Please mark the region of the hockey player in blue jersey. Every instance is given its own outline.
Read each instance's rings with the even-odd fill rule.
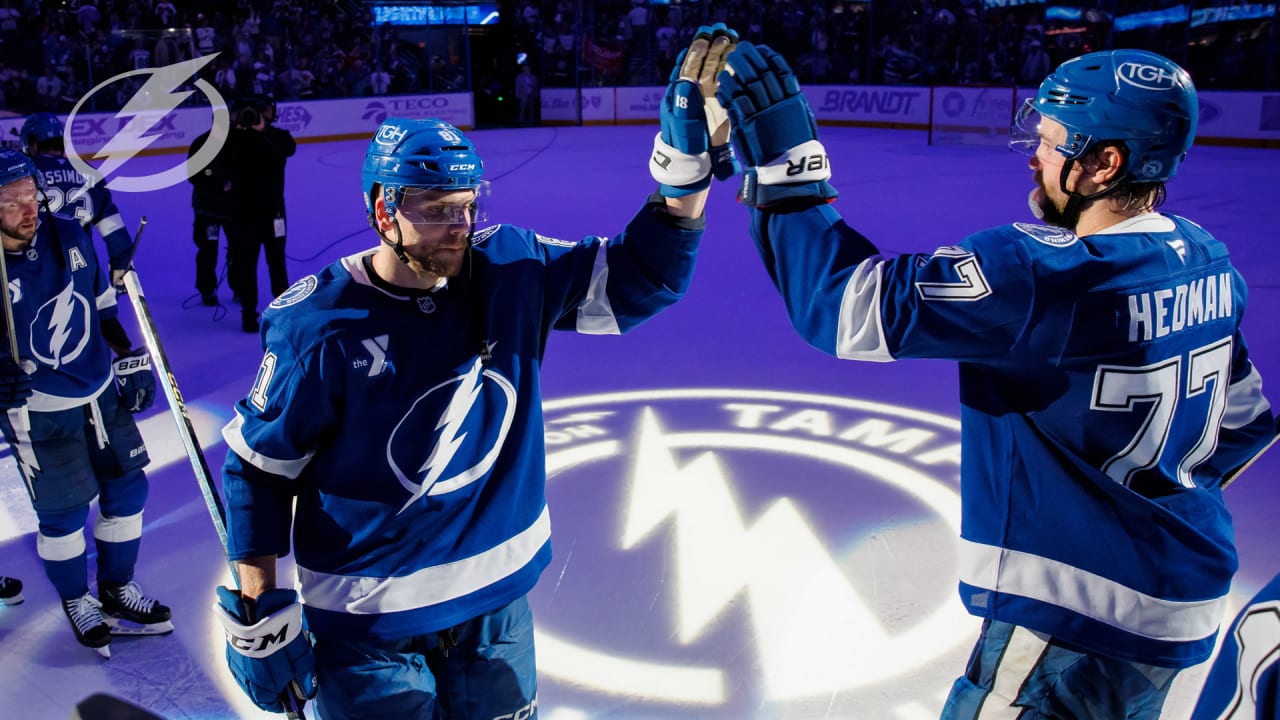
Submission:
[[[28,157],[14,150],[0,150],[0,231],[8,275],[14,337],[22,363],[6,357],[0,364],[0,396],[6,409],[0,423],[26,485],[38,522],[37,551],[79,641],[108,657],[111,633],[170,633],[170,610],[141,591],[133,576],[140,544],[147,481],[142,469],[149,459],[132,414],[146,409],[154,400],[155,384],[146,350],[133,348],[116,314],[116,293],[106,281],[87,233],[72,218],[43,212],[39,171]],[[92,526],[97,552],[97,598],[89,591],[85,531],[91,503],[97,497],[100,509]]]
[[[230,449],[223,469],[230,556],[237,562],[242,591],[218,588],[217,613],[226,631],[231,672],[258,706],[280,713],[282,693],[292,686],[303,696],[314,694],[323,718],[527,719],[538,715],[531,611],[526,596],[551,558],[539,374],[545,345],[553,329],[605,335],[627,332],[677,300],[688,286],[704,224],[702,210],[712,173],[733,174],[725,117],[708,119],[699,80],[709,88],[736,37],[721,28],[702,28],[667,93],[650,170],[660,187],[618,235],[565,242],[505,223],[476,229],[485,219],[483,163],[470,139],[445,121],[390,118],[379,127],[367,150],[362,173],[367,215],[382,242],[297,282],[263,314],[264,357],[253,386],[222,433]],[[276,580],[276,558],[290,552],[290,524],[299,592]],[[712,124],[725,140],[715,147]],[[304,616],[315,647],[300,627]]]
[[[1222,645],[1207,677],[1190,720],[1280,720],[1280,575],[1276,575],[1238,614],[1223,639]]]
[[[960,594],[967,610],[984,621],[965,676],[955,681],[943,717],[1156,718],[1177,670],[1203,661],[1212,649],[1237,561],[1231,524],[1220,489],[1223,476],[1258,452],[1275,435],[1275,422],[1240,331],[1248,291],[1222,243],[1193,222],[1155,210],[1194,137],[1199,106],[1189,75],[1164,57],[1132,49],[1094,53],[1066,62],[1045,80],[1012,127],[1014,144],[1028,150],[1035,183],[1031,205],[1048,224],[1016,223],[983,231],[929,253],[885,257],[834,210],[831,165],[804,96],[785,60],[768,48],[742,43],[719,76],[718,98],[730,114],[734,143],[748,168],[741,201],[751,208],[750,232],[796,328],[807,342],[839,358],[870,361],[939,357],[959,361],[962,428]]]
[[[107,187],[95,178],[86,178],[65,156],[63,123],[55,114],[41,111],[28,117],[18,132],[24,149],[32,159],[42,176],[44,196],[48,211],[72,217],[80,223],[88,234],[90,226],[97,229],[104,241],[109,259],[111,281],[114,286],[119,286],[129,263],[132,246],[131,238]]]

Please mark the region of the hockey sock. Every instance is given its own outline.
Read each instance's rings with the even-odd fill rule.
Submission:
[[[42,532],[37,535],[37,552],[43,562],[46,574],[54,586],[60,598],[66,600],[80,597],[88,592],[86,546],[82,530],[71,534],[58,537],[49,537]]]
[[[142,512],[125,517],[111,517],[100,514],[94,523],[94,535],[97,547],[98,583],[121,585],[131,581],[139,552],[142,523]]]

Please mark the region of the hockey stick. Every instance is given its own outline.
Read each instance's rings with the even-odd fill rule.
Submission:
[[[225,507],[213,484],[212,476],[169,362],[162,347],[133,263],[147,218],[143,215],[137,229],[123,282],[133,308],[166,399],[177,426],[180,438],[191,463],[205,503],[218,536],[236,588],[241,587],[237,568],[228,553]],[[295,683],[293,692],[285,692],[281,697],[286,716],[292,720],[305,720],[305,715],[299,702],[301,694]]]
[[[15,325],[13,317],[13,310],[9,287],[7,268],[7,262],[2,248],[0,248],[0,283],[3,287],[3,312],[10,356],[15,365],[20,365]]]

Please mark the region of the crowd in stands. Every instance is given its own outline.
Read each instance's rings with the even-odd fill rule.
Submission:
[[[610,85],[658,85],[665,82],[678,51],[688,45],[698,25],[722,21],[752,41],[767,43],[788,57],[804,83],[897,84],[983,83],[1033,85],[1059,62],[1084,52],[1109,47],[1140,47],[1160,52],[1189,68],[1200,87],[1264,89],[1280,86],[1275,17],[1194,27],[1185,22],[1125,32],[1116,31],[1115,8],[1161,10],[1173,0],[1057,2],[1082,7],[1073,19],[1047,21],[1045,3],[978,0],[651,0],[504,0],[502,25],[482,28],[514,46],[510,63],[492,63],[480,73],[469,60],[475,28],[456,27],[428,29],[375,24],[371,3],[341,0],[0,0],[0,109],[19,114],[40,110],[67,112],[95,85],[121,73],[219,53],[200,73],[228,98],[261,93],[282,100],[425,92],[514,90],[519,72],[516,54],[532,67],[539,86]],[[113,86],[114,97],[93,97],[94,110],[118,109],[147,78],[141,74]],[[1194,0],[1192,8],[1220,1]]]

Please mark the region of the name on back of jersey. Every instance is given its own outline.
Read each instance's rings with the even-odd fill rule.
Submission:
[[[1129,327],[1129,338],[1131,342],[1148,341],[1216,320],[1232,317],[1234,305],[1232,275],[1228,272],[1222,272],[1172,286],[1128,295]]]

